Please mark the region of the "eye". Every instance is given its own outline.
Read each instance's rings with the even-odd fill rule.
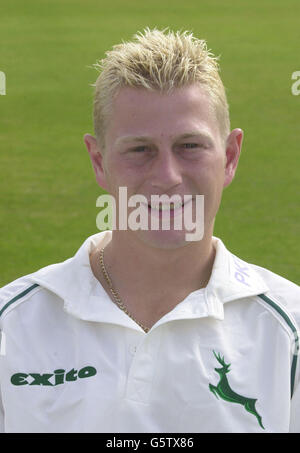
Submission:
[[[196,143],[185,143],[181,145],[183,146],[183,147],[187,149],[193,149],[199,147],[203,147],[203,145]]]
[[[141,153],[145,151],[146,151],[147,147],[142,145],[131,149],[132,152]]]

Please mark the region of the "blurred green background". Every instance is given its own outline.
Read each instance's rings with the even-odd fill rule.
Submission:
[[[300,5],[298,0],[277,1],[273,0],[187,0],[111,1],[93,0],[13,0],[1,4],[0,29],[0,71],[6,72],[6,96],[0,96],[0,286],[42,267],[71,257],[88,236],[98,232],[96,225],[96,199],[100,194],[83,140],[84,132],[93,133],[92,118],[93,88],[97,73],[91,66],[113,45],[131,38],[133,34],[147,26],[151,27],[192,30],[198,38],[207,39],[209,48],[220,57],[221,75],[227,91],[230,106],[232,127],[241,127],[245,133],[242,155],[235,181],[224,193],[223,203],[216,222],[215,235],[220,236],[230,250],[245,260],[268,268],[295,282],[299,282],[299,181],[300,97],[291,94],[292,73],[300,69],[299,47],[300,37]]]

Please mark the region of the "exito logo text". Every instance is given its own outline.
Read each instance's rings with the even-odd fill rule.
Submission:
[[[63,369],[57,369],[52,373],[46,373],[42,374],[36,373],[16,373],[11,376],[11,384],[18,386],[27,385],[50,386],[54,386],[62,384],[66,382],[70,382],[75,381],[79,378],[80,379],[91,377],[96,375],[97,371],[94,367],[90,366],[86,366],[78,371],[74,368],[67,372]]]

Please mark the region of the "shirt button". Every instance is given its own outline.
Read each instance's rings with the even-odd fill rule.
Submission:
[[[135,345],[130,345],[129,350],[132,355],[136,355],[135,354],[137,350],[137,346]]]

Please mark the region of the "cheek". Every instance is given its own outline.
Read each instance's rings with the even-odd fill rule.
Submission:
[[[209,188],[213,189],[223,185],[225,174],[225,164],[223,156],[219,156],[221,157],[218,159],[209,158],[202,161],[200,165],[198,165],[191,170],[193,174],[193,179],[198,182],[196,183],[203,187],[209,189]]]
[[[127,187],[128,196],[129,196],[137,192],[137,187],[144,182],[142,172],[135,171],[123,161],[118,160],[110,159],[107,163],[105,170],[105,177],[107,185],[107,191],[118,198],[119,187]]]
[[[194,180],[196,184],[196,190],[198,194],[204,195],[204,201],[205,217],[207,222],[210,223],[214,218],[218,210],[222,196],[224,180],[224,159],[220,157],[220,159],[208,162],[204,165],[199,168],[198,173],[194,173],[195,175]]]

